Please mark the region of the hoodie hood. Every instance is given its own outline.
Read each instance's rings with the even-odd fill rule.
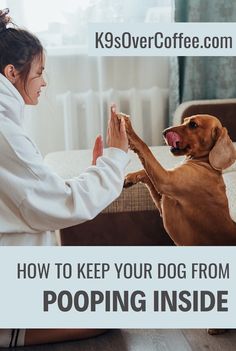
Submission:
[[[0,74],[0,115],[3,115],[4,117],[9,119],[15,123],[19,126],[22,126],[24,119],[24,108],[25,104],[23,99],[22,97],[18,91],[13,85],[4,75]]]

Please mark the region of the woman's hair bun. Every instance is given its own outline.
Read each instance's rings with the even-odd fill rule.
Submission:
[[[0,10],[0,32],[5,30],[7,29],[7,25],[11,22],[11,19],[9,15],[8,17],[9,10],[7,7],[6,9]]]

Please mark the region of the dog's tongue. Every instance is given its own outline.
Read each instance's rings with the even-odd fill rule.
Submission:
[[[180,139],[179,135],[175,132],[170,131],[170,132],[167,133],[165,137],[168,145],[173,147],[176,148],[177,148],[177,142],[181,141],[180,140]]]

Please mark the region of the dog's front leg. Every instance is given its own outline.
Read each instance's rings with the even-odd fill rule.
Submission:
[[[161,216],[162,216],[161,203],[162,196],[161,195],[155,188],[148,176],[145,170],[141,170],[137,172],[130,173],[125,177],[124,186],[124,188],[127,188],[132,186],[140,182],[146,185],[155,204],[159,211]]]
[[[164,169],[156,159],[148,147],[138,136],[134,131],[130,122],[130,118],[126,117],[125,118],[127,135],[129,140],[129,146],[138,156],[143,165],[146,172],[155,190],[161,193],[165,193],[168,186],[169,188],[171,183],[170,180],[170,172]]]

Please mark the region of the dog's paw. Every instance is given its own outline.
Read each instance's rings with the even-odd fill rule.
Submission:
[[[134,177],[132,177],[128,175],[125,177],[125,178],[123,186],[123,188],[128,188],[136,184],[136,183],[133,178]]]
[[[224,333],[227,332],[227,329],[207,329],[208,334],[211,335],[219,335]]]
[[[125,180],[123,184],[123,188],[126,188],[124,189],[129,188],[134,185],[133,183],[126,180]]]
[[[127,174],[125,178],[123,187],[126,188],[130,187],[140,182],[145,183],[146,175],[147,174],[143,171],[137,171],[139,172],[135,172]]]
[[[117,116],[120,121],[123,118],[125,122],[125,126],[128,137],[133,135],[132,134],[134,133],[131,122],[130,116],[123,113],[118,113]]]
[[[120,121],[123,118],[125,121],[125,126],[128,139],[129,144],[129,148],[136,153],[138,153],[138,143],[137,145],[138,138],[136,134],[133,129],[131,122],[131,120],[130,116],[123,113],[118,113],[117,116]]]

